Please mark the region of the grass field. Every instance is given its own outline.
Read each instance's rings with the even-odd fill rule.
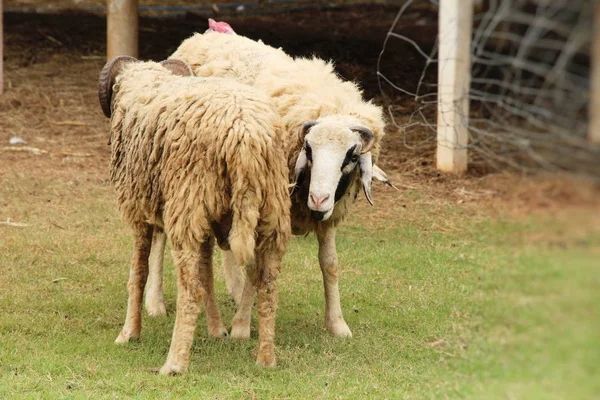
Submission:
[[[472,213],[448,204],[433,208],[425,202],[409,201],[419,193],[403,192],[404,202],[384,205],[393,218],[367,219],[365,206],[342,228],[337,242],[342,266],[341,289],[345,317],[355,336],[349,340],[334,339],[324,328],[322,287],[314,237],[293,238],[280,279],[280,305],[277,324],[277,368],[265,369],[254,366],[257,321],[254,315],[252,339],[244,342],[208,338],[204,318],[200,317],[189,372],[181,377],[162,377],[150,371],[165,362],[174,321],[175,275],[170,259],[166,268],[168,318],[145,318],[141,341],[124,346],[112,344],[124,320],[130,243],[128,227],[119,219],[109,184],[104,180],[48,180],[31,176],[23,180],[3,180],[0,201],[8,215],[29,225],[23,228],[0,226],[0,398],[262,398],[387,398],[394,399],[453,398],[588,399],[600,397],[600,326],[597,303],[600,286],[600,233],[586,210],[516,219],[483,212]],[[216,285],[225,321],[232,319],[235,306],[226,294],[220,268]]]

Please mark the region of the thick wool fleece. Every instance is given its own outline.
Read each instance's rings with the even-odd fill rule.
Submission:
[[[116,79],[112,98],[111,141],[111,178],[116,189],[119,206],[126,220],[133,224],[146,222],[163,227],[176,248],[181,243],[198,249],[212,231],[219,239],[219,230],[230,226],[229,245],[239,266],[253,262],[255,246],[266,246],[283,254],[290,232],[287,160],[284,153],[287,137],[268,97],[249,87],[230,80],[211,78],[181,77],[172,75],[156,62],[126,64]]]

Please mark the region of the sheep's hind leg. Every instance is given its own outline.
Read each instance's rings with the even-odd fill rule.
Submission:
[[[125,343],[132,339],[139,339],[141,328],[141,316],[144,287],[148,276],[148,260],[152,237],[153,227],[148,224],[141,224],[134,227],[134,249],[131,262],[129,279],[127,284],[128,292],[128,300],[126,317],[124,325],[120,333],[115,342],[119,344]]]
[[[228,332],[224,325],[223,325],[220,313],[216,300],[214,286],[214,281],[212,259],[214,244],[214,239],[211,238],[207,244],[204,247],[203,251],[208,257],[205,264],[200,269],[200,277],[205,293],[204,299],[206,318],[209,335],[213,337],[224,337],[228,336]]]
[[[225,276],[225,279],[228,292],[233,298],[239,308],[241,303],[245,280],[243,271],[237,264],[231,251],[224,251],[222,264]]]
[[[178,248],[173,250],[173,255],[178,274],[177,284],[178,288],[176,319],[167,361],[160,370],[160,374],[167,375],[173,375],[182,373],[186,371],[189,363],[190,353],[199,312],[201,308],[201,302],[206,290],[202,287],[201,272],[211,262],[212,250],[212,240],[208,239],[202,245],[202,250],[199,255],[195,250]]]
[[[253,281],[257,281],[257,279],[252,279],[250,275],[256,273],[256,265],[247,266],[248,275],[245,280],[243,291],[240,302],[238,304],[238,308],[232,322],[231,337],[235,339],[246,339],[250,338],[250,332],[251,314],[254,297],[256,290]]]
[[[338,281],[338,259],[335,242],[335,228],[327,226],[316,231],[319,244],[319,262],[323,277],[326,305],[326,326],[330,333],[338,337],[352,337],[352,333],[343,317],[341,308]]]
[[[149,274],[146,289],[145,304],[148,315],[152,317],[166,315],[166,309],[163,297],[163,268],[164,254],[167,237],[162,229],[155,227],[152,239],[152,244],[149,259]]]
[[[275,339],[275,323],[278,292],[277,294],[276,280],[281,264],[281,256],[267,253],[259,256],[257,261],[259,274],[258,285],[258,303],[259,325],[259,347],[256,364],[264,366],[276,366],[274,337]]]

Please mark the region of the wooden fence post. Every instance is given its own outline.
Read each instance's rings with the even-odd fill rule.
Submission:
[[[442,171],[461,174],[467,171],[467,157],[469,106],[469,96],[471,65],[471,59],[470,55],[473,15],[473,0],[441,0],[439,12],[439,49],[438,72],[438,105],[437,128],[437,168]]]
[[[107,0],[107,57],[109,60],[120,55],[126,55],[138,57],[138,0]]]
[[[588,137],[590,142],[600,144],[600,4],[596,4],[593,30],[592,45],[591,76],[591,87],[589,113]]]

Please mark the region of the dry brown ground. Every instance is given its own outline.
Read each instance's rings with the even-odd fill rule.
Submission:
[[[97,75],[104,62],[104,20],[100,17],[73,13],[60,15],[7,15],[5,19],[6,41],[6,93],[0,97],[0,187],[31,186],[26,202],[38,202],[39,208],[52,201],[36,197],[36,186],[51,181],[58,185],[78,187],[77,195],[86,196],[87,190],[96,187],[108,187],[108,122],[101,113],[97,98]],[[400,191],[376,186],[375,191],[375,210],[360,204],[358,211],[362,220],[383,224],[389,218],[417,218],[421,213],[411,214],[411,207],[425,207],[433,213],[440,208],[452,206],[473,214],[497,212],[526,217],[532,213],[554,214],[561,218],[570,218],[570,209],[591,217],[584,220],[589,224],[600,216],[600,189],[591,183],[564,177],[529,177],[506,173],[489,173],[478,167],[463,178],[441,175],[434,168],[434,150],[432,146],[415,150],[404,148],[400,131],[391,127],[385,140],[385,150],[379,163],[389,172]],[[295,55],[317,55],[336,60],[340,75],[362,82],[366,95],[383,104],[387,103],[377,87],[375,63],[386,31],[395,15],[395,8],[371,6],[316,13],[308,11],[285,15],[229,18],[230,22],[238,32],[283,48]],[[205,18],[191,15],[183,19],[142,19],[141,24],[141,58],[163,59],[175,49],[181,41],[195,31],[203,31],[206,26]],[[408,48],[397,47],[386,61],[390,74],[409,83],[421,72],[412,62],[415,58]],[[0,189],[0,220],[23,217],[18,202],[3,196]],[[403,105],[395,116],[400,120],[407,117],[410,105],[403,98],[393,97],[392,102]],[[29,148],[9,147],[8,142],[12,136],[24,137]]]

